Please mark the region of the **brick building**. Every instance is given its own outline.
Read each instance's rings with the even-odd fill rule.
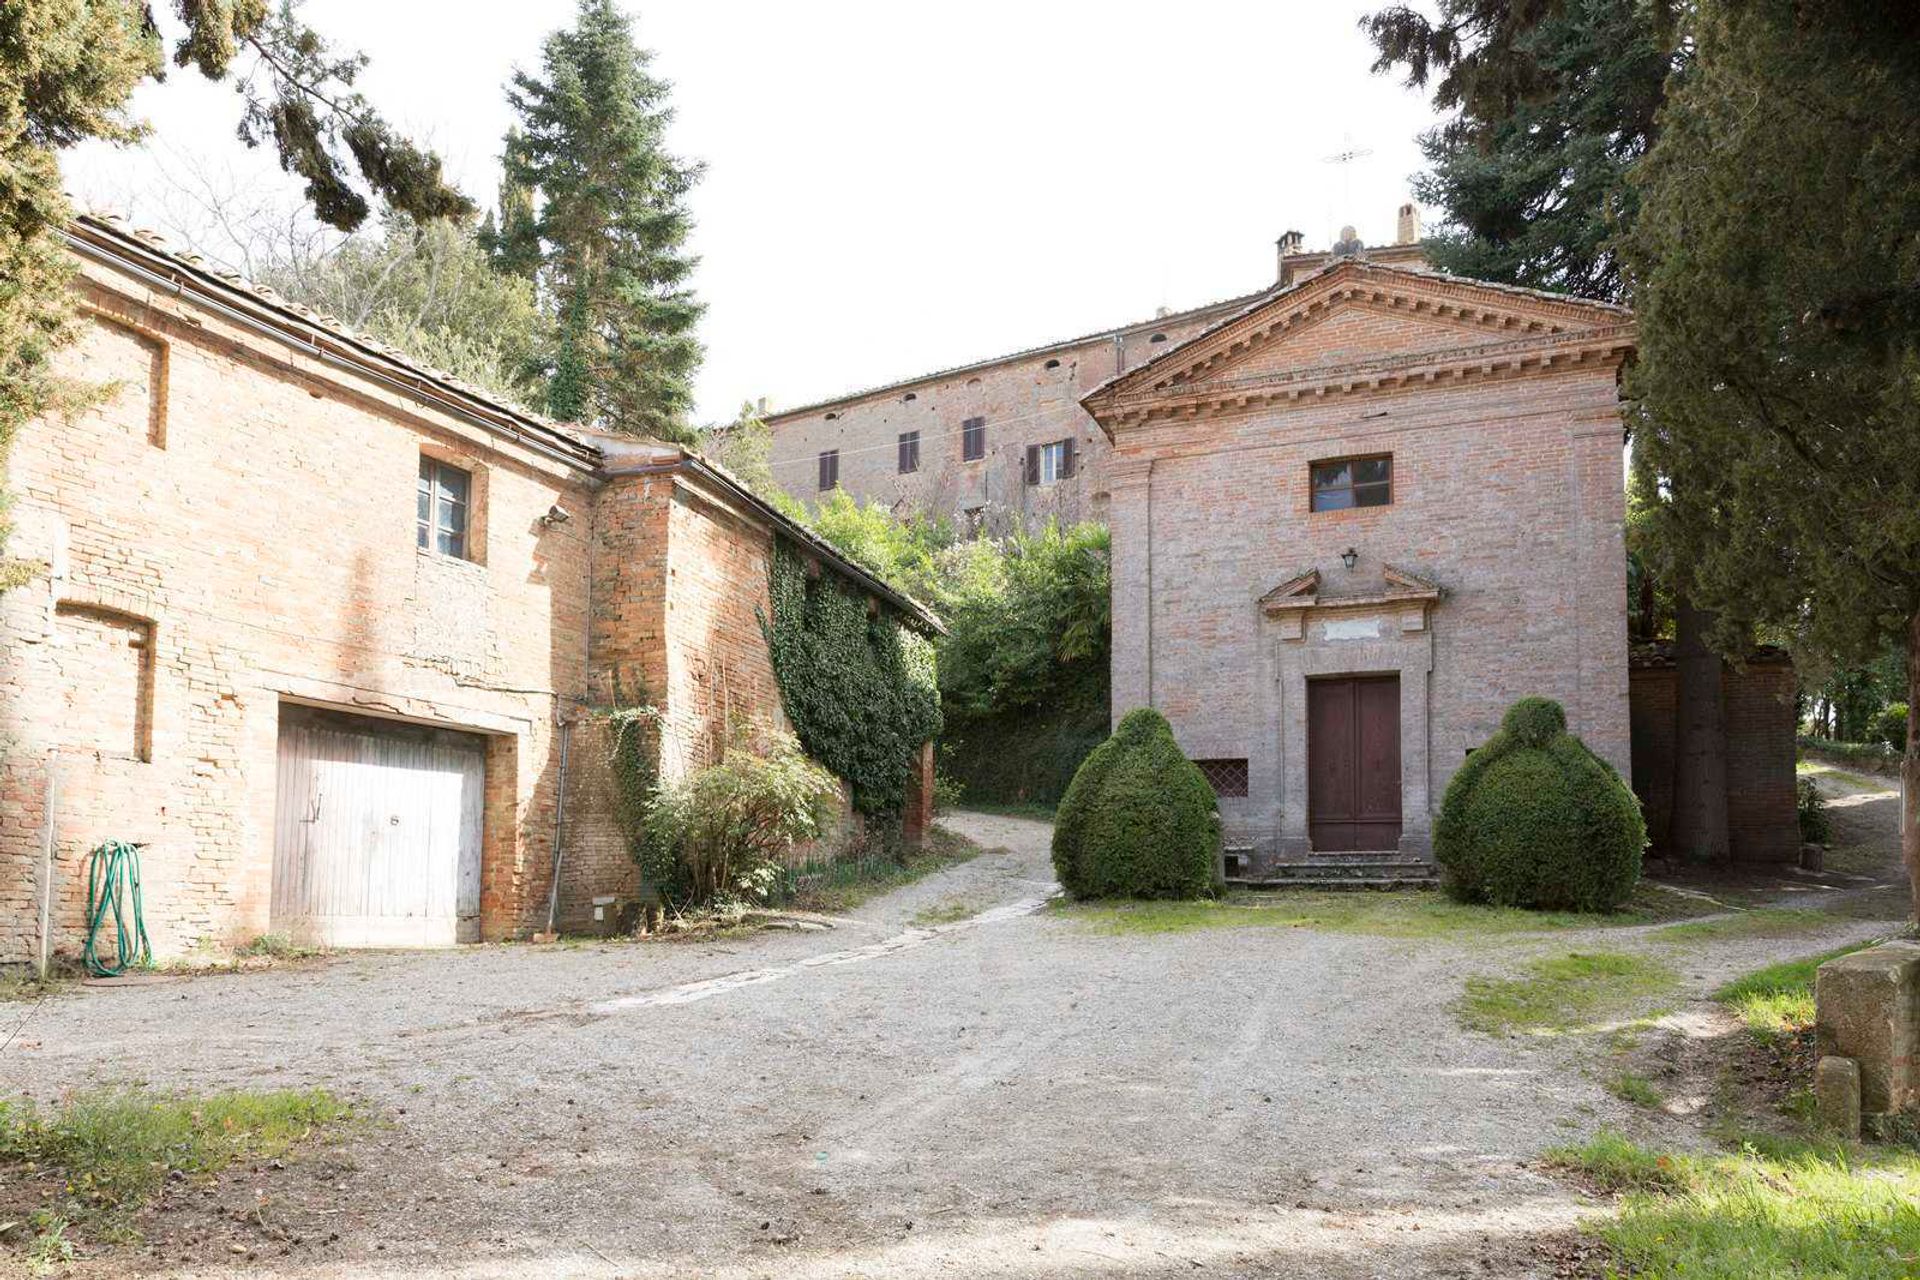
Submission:
[[[607,795],[605,730],[589,709],[644,697],[662,709],[661,767],[668,778],[714,758],[730,722],[785,725],[760,624],[774,539],[789,539],[903,625],[929,631],[938,623],[697,456],[659,443],[593,435],[537,419],[106,220],[80,219],[69,230],[83,335],[59,357],[65,373],[106,386],[106,399],[76,417],[31,423],[12,451],[12,554],[45,570],[0,602],[0,961],[78,947],[87,850],[108,837],[144,842],[146,919],[162,955],[284,932],[343,943],[436,943],[515,936],[545,927],[557,863],[559,922],[578,925],[638,886]]]
[[[1616,375],[1634,343],[1631,315],[1618,307],[1465,280],[1348,256],[1292,281],[1093,391],[1082,402],[1112,443],[1105,474],[1113,539],[1114,713],[1149,704],[1166,713],[1185,752],[1202,763],[1220,793],[1232,869],[1251,876],[1310,863],[1309,854],[1369,853],[1380,872],[1423,873],[1438,801],[1459,762],[1494,731],[1505,708],[1520,695],[1549,695],[1565,705],[1571,729],[1626,775],[1629,746],[1622,442]]]
[[[1091,389],[1204,331],[1264,295],[1263,291],[976,362],[767,415],[772,435],[771,461],[776,482],[795,497],[811,500],[836,487],[864,501],[879,500],[900,514],[919,513],[948,519],[966,533],[1030,527],[1056,516],[1066,522],[1107,520],[1109,442],[1079,404]],[[1409,204],[1400,210],[1397,243],[1367,251],[1375,261],[1416,266],[1422,261],[1417,216]],[[1278,284],[1325,266],[1332,251],[1305,251],[1299,232],[1289,232],[1277,242]]]

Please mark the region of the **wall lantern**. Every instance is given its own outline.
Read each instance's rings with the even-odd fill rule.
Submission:
[[[1340,557],[1346,569],[1351,572],[1356,566],[1358,557],[1357,551],[1353,547],[1349,547]]]

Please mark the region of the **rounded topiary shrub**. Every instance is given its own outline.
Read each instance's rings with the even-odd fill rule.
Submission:
[[[1544,698],[1525,698],[1508,709],[1500,730],[1469,757],[1448,786],[1435,831],[1435,851],[1450,893],[1461,900],[1530,908],[1593,911],[1613,910],[1628,898],[1640,874],[1646,830],[1637,799],[1616,771],[1569,732],[1561,705]]]
[[[1128,712],[1111,736],[1090,753],[1072,780],[1058,809],[1052,848],[1055,868],[1061,884],[1075,897],[1187,898],[1203,895],[1213,887],[1220,835],[1213,790],[1197,767],[1181,753],[1165,718],[1150,708]]]

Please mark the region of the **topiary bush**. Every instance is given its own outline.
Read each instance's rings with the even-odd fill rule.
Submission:
[[[1561,705],[1544,698],[1525,698],[1508,709],[1500,730],[1469,757],[1448,786],[1435,831],[1435,852],[1451,895],[1464,901],[1557,910],[1607,911],[1623,904],[1639,878],[1646,835],[1638,801],[1616,771],[1569,732]]]
[[[1108,739],[1093,749],[1074,776],[1057,811],[1052,849],[1057,878],[1074,897],[1195,898],[1214,887],[1220,832],[1213,790],[1197,767],[1180,750],[1164,717],[1148,707],[1129,712]]]

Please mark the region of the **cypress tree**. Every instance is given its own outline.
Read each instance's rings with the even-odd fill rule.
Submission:
[[[557,339],[546,365],[548,411],[559,419],[591,422],[616,430],[690,441],[691,379],[703,353],[693,331],[704,310],[688,285],[697,260],[684,251],[691,224],[685,201],[702,168],[672,156],[665,148],[669,84],[649,71],[651,55],[634,41],[631,21],[609,0],[581,0],[575,26],[554,33],[544,42],[541,74],[516,73],[507,96],[520,121],[505,139],[503,205],[489,240],[501,268],[533,273],[557,326]]]

